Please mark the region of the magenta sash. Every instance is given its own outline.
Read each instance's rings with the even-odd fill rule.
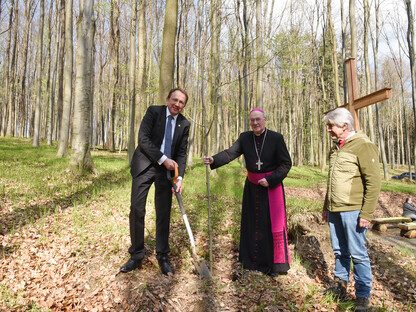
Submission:
[[[290,259],[287,236],[286,212],[285,210],[284,197],[283,190],[281,182],[280,184],[272,188],[268,187],[269,210],[270,208],[271,227],[273,236],[274,248],[274,263],[290,263]],[[272,172],[262,173],[254,173],[247,171],[249,181],[254,184],[258,184],[258,181],[263,178],[272,174]]]

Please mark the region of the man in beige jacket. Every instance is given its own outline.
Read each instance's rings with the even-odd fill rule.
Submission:
[[[348,110],[344,108],[337,108],[326,115],[323,120],[327,125],[327,129],[335,144],[330,153],[327,192],[324,205],[323,218],[329,224],[332,246],[335,256],[335,264],[334,275],[337,286],[328,290],[336,295],[341,299],[345,298],[347,285],[349,278],[352,260],[356,294],[356,311],[368,311],[370,304],[370,297],[372,277],[370,262],[366,247],[366,233],[376,207],[381,185],[378,149],[363,132],[354,132],[354,119]]]

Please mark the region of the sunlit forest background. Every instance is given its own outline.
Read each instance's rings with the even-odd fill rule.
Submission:
[[[192,158],[227,148],[238,136],[240,132],[248,130],[247,115],[251,108],[260,107],[266,111],[268,122],[267,127],[283,134],[294,164],[325,167],[330,141],[322,120],[324,112],[348,102],[344,77],[344,60],[355,57],[359,97],[385,87],[393,89],[391,99],[359,111],[361,129],[380,147],[380,159],[383,163],[385,177],[389,178],[389,168],[406,165],[411,171],[415,162],[415,44],[414,28],[415,2],[410,0],[289,0],[285,1],[243,0],[105,0],[101,1],[67,0],[0,0],[0,135],[33,138],[33,145],[46,144],[57,146],[57,157],[72,155],[73,163],[88,162],[89,149],[128,150],[130,156],[136,145],[140,120],[148,106],[163,104],[170,87],[181,87],[188,92],[190,99],[183,113],[191,122],[188,165],[192,166]]]

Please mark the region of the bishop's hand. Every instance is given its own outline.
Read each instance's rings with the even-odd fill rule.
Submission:
[[[267,180],[265,179],[267,178],[262,178],[264,179],[260,179],[258,182],[258,184],[262,186],[267,188],[268,186],[269,188],[269,184]]]
[[[211,165],[214,161],[213,157],[209,156],[203,156],[203,159],[204,165]]]

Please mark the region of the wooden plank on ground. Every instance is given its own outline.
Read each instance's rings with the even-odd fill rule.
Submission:
[[[412,222],[410,223],[400,223],[399,222],[398,227],[401,229],[409,231],[410,230],[416,230],[416,222]]]
[[[395,223],[412,222],[412,219],[407,217],[392,217],[388,218],[377,218],[372,220],[371,222],[374,224],[378,224]]]

